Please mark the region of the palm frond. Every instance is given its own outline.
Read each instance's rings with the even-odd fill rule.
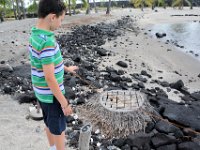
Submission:
[[[184,1],[189,5],[187,6],[191,6],[191,4],[192,6],[191,1],[187,0]]]
[[[134,7],[136,7],[136,8],[140,6],[142,4],[143,0],[135,0],[134,3]]]
[[[165,0],[158,0],[158,7],[161,6],[163,6],[165,2]]]
[[[148,6],[152,6],[153,2],[153,0],[145,0],[145,4]]]
[[[181,4],[181,0],[174,0],[172,4],[172,7],[179,6]]]
[[[81,0],[83,4],[83,8],[87,8],[88,6],[87,0]]]

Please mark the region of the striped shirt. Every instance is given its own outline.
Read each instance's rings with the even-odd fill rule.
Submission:
[[[46,103],[52,103],[53,101],[53,94],[49,87],[48,86],[47,82],[46,82],[43,70],[43,65],[52,64],[54,64],[55,68],[54,73],[56,79],[63,94],[65,93],[65,91],[63,83],[64,70],[63,59],[60,50],[59,46],[56,41],[55,38],[54,33],[49,31],[39,29],[34,27],[31,31],[31,35],[29,41],[29,53],[31,64],[31,76],[33,88],[35,94],[39,101]]]

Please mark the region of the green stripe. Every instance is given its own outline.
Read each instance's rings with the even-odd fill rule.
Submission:
[[[40,81],[32,79],[32,83],[37,86],[40,86],[45,87],[49,85],[45,82],[47,81],[42,80]],[[63,83],[63,77],[59,77],[61,78],[56,79],[58,83],[59,84]]]

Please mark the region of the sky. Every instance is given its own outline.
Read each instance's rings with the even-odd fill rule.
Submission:
[[[30,0],[24,0],[25,6],[26,8],[28,5],[29,2],[30,4]]]

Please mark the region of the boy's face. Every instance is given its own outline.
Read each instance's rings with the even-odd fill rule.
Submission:
[[[62,15],[58,17],[54,14],[51,14],[50,20],[51,18],[50,25],[50,30],[53,31],[57,29],[61,26],[62,21],[63,21],[65,16],[65,12],[64,11]]]

